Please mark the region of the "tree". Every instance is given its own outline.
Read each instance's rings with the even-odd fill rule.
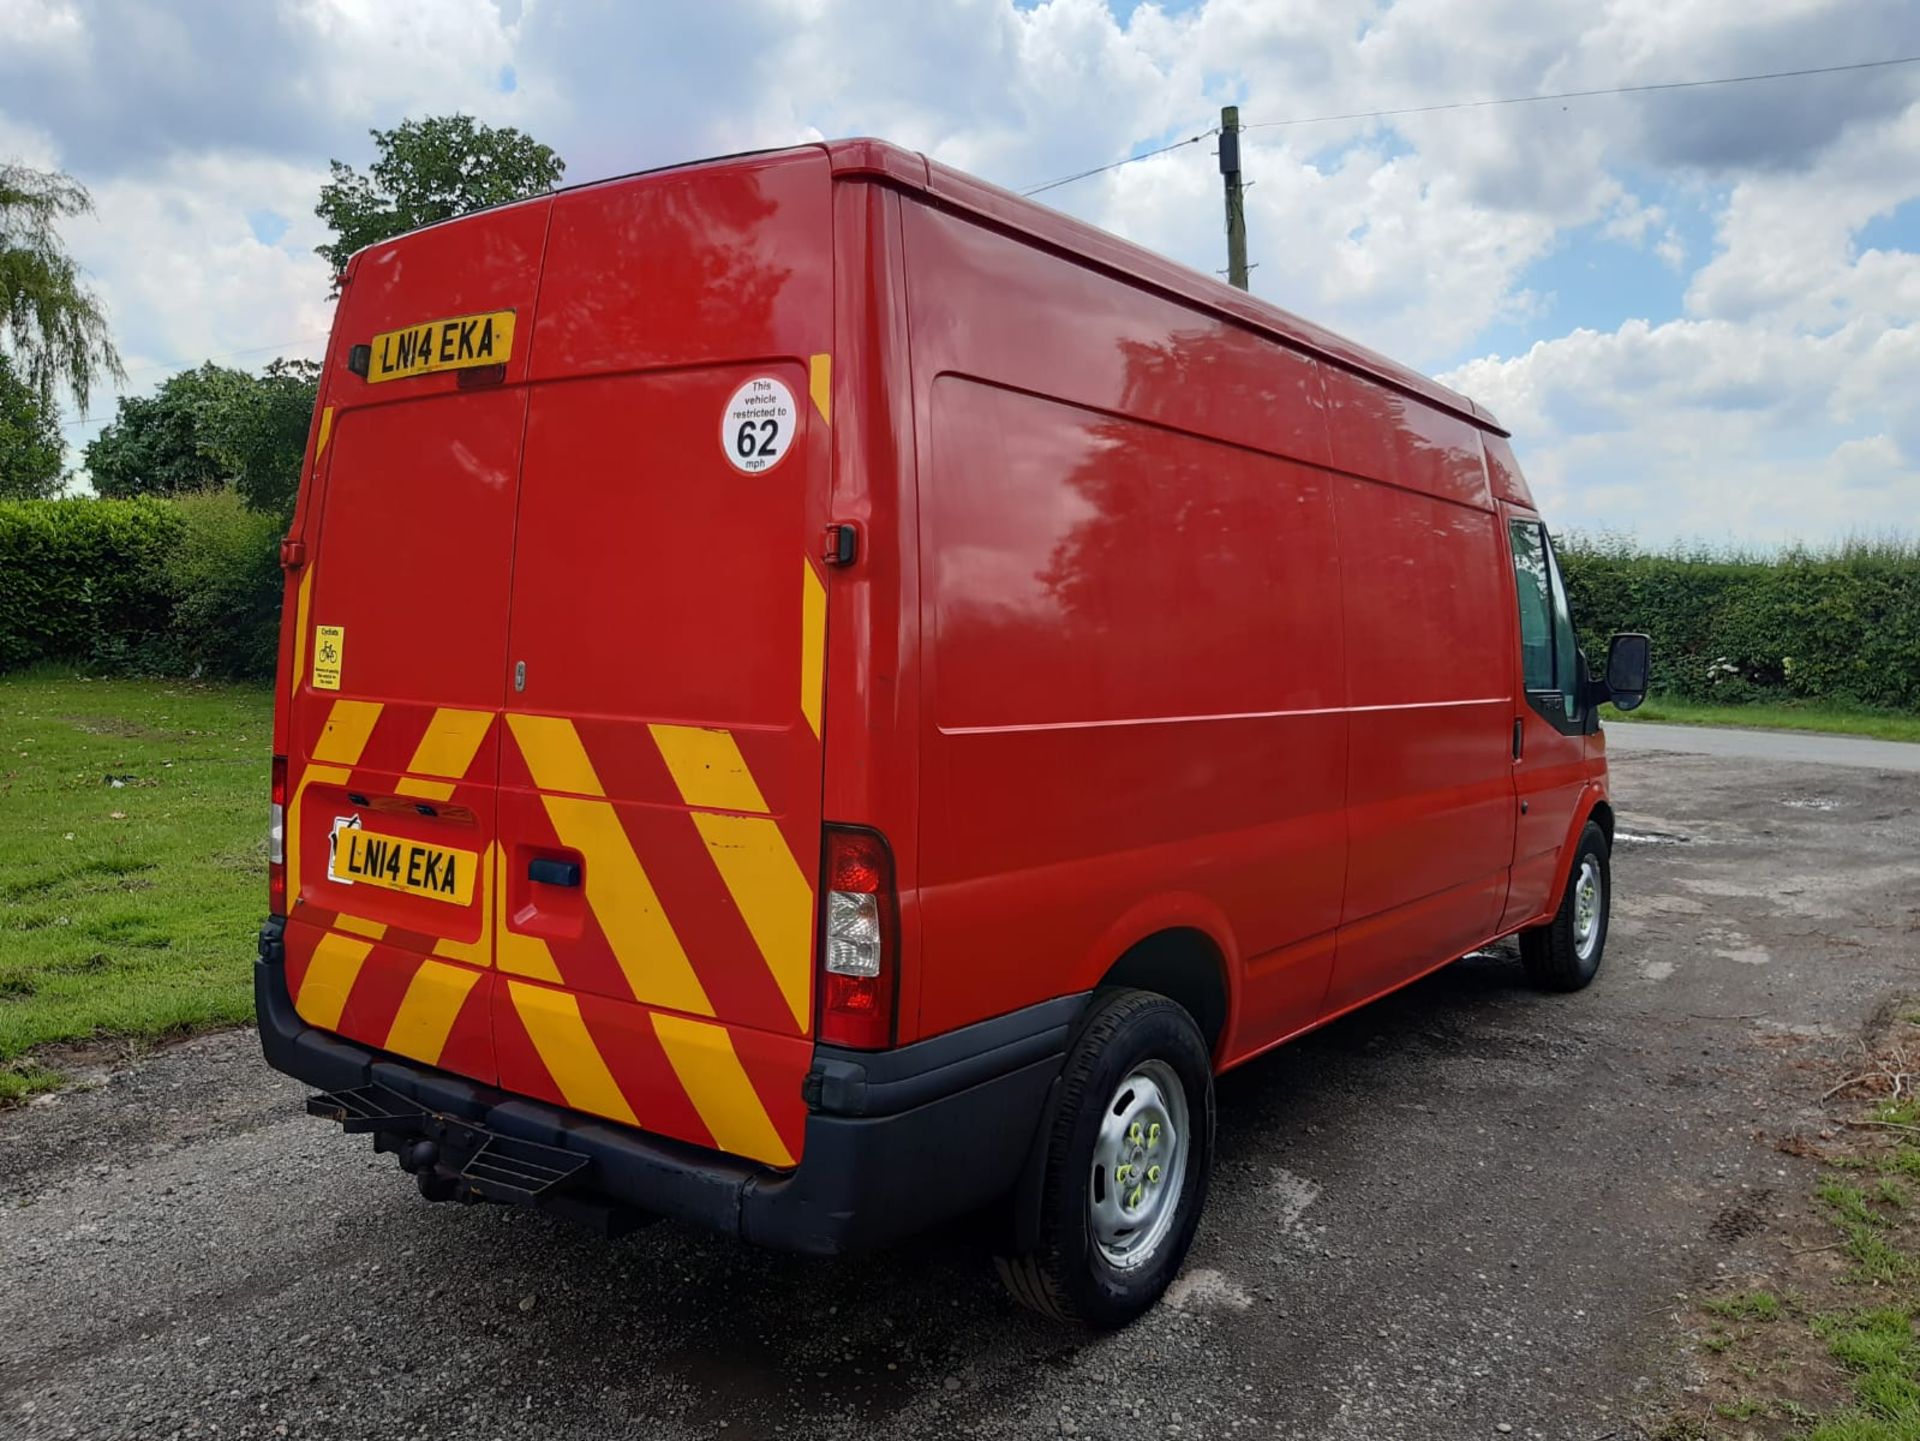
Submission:
[[[245,384],[222,396],[222,402],[203,417],[209,446],[226,462],[234,487],[251,510],[291,515],[316,401],[321,365],[315,361],[275,359],[260,377],[245,377]]]
[[[95,491],[104,497],[171,496],[221,488],[231,480],[231,466],[213,444],[209,418],[248,377],[243,373],[210,363],[169,377],[151,397],[121,397],[115,417],[86,448],[85,460]]]
[[[44,404],[35,389],[20,378],[7,356],[0,352],[0,500],[41,499],[57,495],[62,483],[63,442],[54,409]]]
[[[485,126],[464,114],[403,121],[395,130],[371,130],[379,155],[365,176],[339,160],[330,161],[332,180],[322,188],[316,214],[336,233],[334,241],[315,248],[338,276],[354,251],[413,229],[492,205],[528,197],[557,187],[566,165],[551,149],[514,128]]]
[[[116,417],[86,449],[86,463],[97,493],[120,499],[138,495],[171,496],[231,488],[254,510],[290,513],[316,397],[321,366],[312,361],[276,359],[259,376],[209,363],[171,376],[152,396],[122,398]]]
[[[80,272],[55,230],[55,222],[91,212],[92,200],[85,188],[63,174],[0,163],[0,334],[44,405],[51,407],[55,383],[63,380],[84,411],[93,385],[104,376],[124,376],[99,300],[81,283]]]

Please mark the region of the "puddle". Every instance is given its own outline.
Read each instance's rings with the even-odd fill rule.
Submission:
[[[1691,837],[1655,831],[1636,831],[1617,830],[1614,837],[1614,844],[1672,845],[1683,845],[1692,843]]]
[[[1827,797],[1795,797],[1780,799],[1779,804],[1791,808],[1826,812],[1840,809],[1846,803],[1839,799]]]

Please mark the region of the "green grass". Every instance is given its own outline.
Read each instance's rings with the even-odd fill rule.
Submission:
[[[1793,703],[1722,705],[1661,698],[1651,699],[1632,712],[1622,713],[1610,708],[1603,712],[1603,722],[1663,723],[1744,728],[1797,730],[1856,735],[1888,740],[1920,742],[1920,715],[1862,709],[1822,703]]]
[[[1856,1407],[1823,1421],[1810,1434],[1810,1441],[1920,1441],[1920,1383],[1915,1379],[1920,1357],[1916,1352],[1911,1311],[1899,1306],[1824,1316],[1815,1320],[1814,1328],[1828,1343],[1830,1356],[1853,1376]]]
[[[1817,1188],[1818,1198],[1838,1214],[1843,1222],[1871,1225],[1885,1225],[1887,1220],[1869,1207],[1864,1190],[1860,1188],[1830,1177],[1822,1179]]]
[[[1770,1292],[1763,1291],[1743,1292],[1704,1303],[1705,1309],[1715,1314],[1734,1319],[1773,1321],[1783,1312],[1780,1300]]]
[[[40,1046],[105,1037],[150,1038],[241,1020],[250,1014],[251,936],[265,908],[265,833],[271,724],[271,696],[264,687],[83,679],[40,671],[0,678],[0,1103],[58,1083],[60,1077],[32,1054]]]

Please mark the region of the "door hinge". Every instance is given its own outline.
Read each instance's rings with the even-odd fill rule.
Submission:
[[[858,527],[851,523],[837,523],[827,527],[823,559],[828,566],[843,567],[853,564],[858,554]]]
[[[1524,722],[1522,718],[1516,718],[1513,723],[1512,736],[1512,758],[1517,761],[1521,759],[1523,754]]]
[[[514,670],[514,688],[516,692],[524,692],[526,687],[527,663],[523,660],[515,663]]]

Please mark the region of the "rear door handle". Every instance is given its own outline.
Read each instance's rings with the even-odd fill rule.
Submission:
[[[529,880],[538,883],[566,887],[578,886],[581,878],[581,868],[579,862],[549,858],[538,858],[529,860],[527,874]]]

